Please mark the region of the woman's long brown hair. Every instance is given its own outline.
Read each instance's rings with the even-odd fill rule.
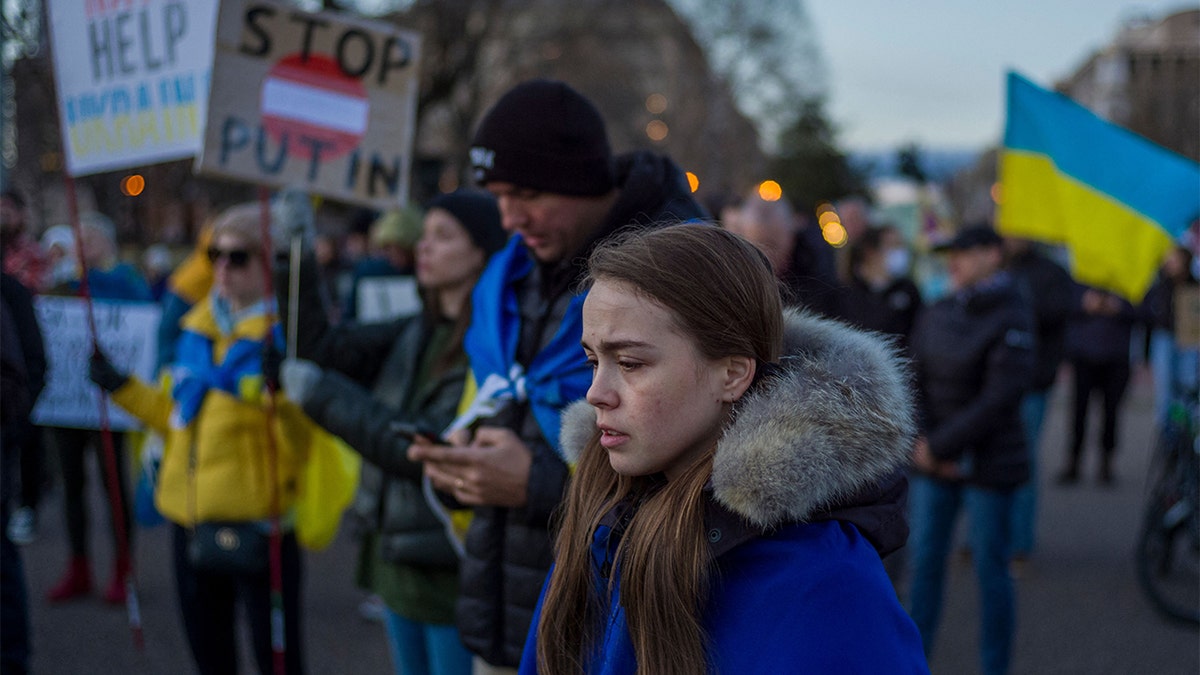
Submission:
[[[702,614],[707,598],[712,561],[704,529],[703,489],[711,473],[712,449],[665,486],[653,477],[626,477],[615,473],[595,431],[581,454],[561,515],[556,543],[556,567],[551,576],[537,631],[538,669],[545,675],[581,673],[597,648],[612,585],[617,582],[640,673],[659,675],[693,675],[710,670]],[[777,361],[782,342],[782,312],[777,283],[764,257],[748,242],[715,226],[691,224],[631,233],[598,247],[589,258],[589,281],[601,279],[625,282],[670,311],[682,332],[692,338],[705,357],[750,356],[762,363]],[[619,543],[607,588],[597,588],[591,556],[592,536],[604,516],[624,501],[636,505]]]

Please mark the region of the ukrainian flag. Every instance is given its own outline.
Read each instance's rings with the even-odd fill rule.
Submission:
[[[1140,301],[1153,280],[1165,254],[1200,213],[1200,165],[1101,118],[1063,95],[1042,89],[1016,73],[1008,73],[1007,122],[999,169],[1001,189],[997,219],[997,230],[1009,235],[1065,245],[1071,255],[1071,274],[1082,283],[1115,292],[1135,303]]]

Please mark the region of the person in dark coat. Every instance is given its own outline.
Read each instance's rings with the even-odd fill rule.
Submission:
[[[1067,356],[1072,364],[1074,389],[1072,399],[1073,421],[1067,458],[1056,479],[1059,485],[1072,485],[1078,482],[1086,439],[1088,411],[1093,393],[1101,394],[1103,408],[1100,463],[1096,474],[1101,483],[1110,484],[1115,480],[1114,459],[1119,437],[1118,426],[1120,406],[1129,381],[1132,327],[1139,317],[1137,311],[1128,301],[1102,289],[1076,284],[1072,312],[1068,316],[1065,339]]]
[[[0,672],[17,674],[29,672],[31,648],[28,593],[20,550],[7,534],[14,495],[14,481],[23,435],[32,432],[29,416],[44,385],[46,366],[42,337],[35,313],[31,293],[14,277],[4,272],[0,277],[0,381],[2,387],[0,394]]]
[[[1004,238],[1006,266],[1033,305],[1037,342],[1036,361],[1032,386],[1021,400],[1021,418],[1025,431],[1029,457],[1030,478],[1015,494],[1012,521],[1012,547],[1014,563],[1019,567],[1033,551],[1035,541],[1037,494],[1040,440],[1049,393],[1055,383],[1064,352],[1064,336],[1067,317],[1071,311],[1074,285],[1067,271],[1027,240],[1015,238]]]
[[[409,458],[422,462],[433,487],[455,503],[474,508],[467,534],[456,615],[461,638],[477,658],[477,672],[517,666],[541,585],[551,562],[549,520],[561,502],[570,469],[558,450],[558,414],[562,407],[583,396],[592,376],[579,342],[582,296],[575,292],[586,254],[599,241],[630,224],[699,219],[707,215],[692,196],[683,172],[669,158],[644,151],[613,157],[603,121],[594,104],[562,81],[532,80],[515,86],[486,113],[469,151],[476,180],[498,198],[503,227],[513,235],[505,248],[492,258],[472,297],[472,322],[464,341],[477,393],[468,411],[449,428],[450,446],[415,443]]]
[[[895,336],[902,346],[907,347],[908,339],[923,302],[918,288],[909,276],[911,257],[897,230],[893,226],[870,227],[850,247],[849,257],[850,279],[841,296],[839,318],[855,326]]]
[[[879,485],[906,462],[915,430],[911,393],[898,351],[881,338],[797,309],[783,310],[778,284],[759,252],[742,238],[710,226],[687,224],[633,233],[604,243],[591,254],[582,340],[595,374],[585,400],[570,406],[563,416],[563,451],[578,468],[569,488],[552,570],[521,663],[521,673],[693,674],[704,673],[862,672],[927,673],[918,633],[898,601],[879,559],[895,545],[884,516],[861,517],[879,510],[898,518],[895,504],[843,510],[840,500],[867,485]]]
[[[390,648],[396,673],[471,673],[472,657],[459,638],[453,616],[459,585],[458,544],[423,495],[421,465],[406,458],[413,431],[436,434],[453,420],[467,377],[467,360],[461,342],[471,315],[470,294],[489,257],[504,246],[506,238],[494,198],[485,193],[462,191],[436,196],[425,214],[424,230],[415,243],[415,274],[424,299],[422,312],[381,324],[328,326],[320,307],[302,309],[313,318],[304,321],[321,339],[310,360],[285,360],[280,373],[285,391],[317,423],[339,437],[365,458],[351,520],[365,536],[359,563],[359,583],[384,599]]]
[[[766,255],[785,290],[784,300],[791,305],[803,307],[827,317],[837,317],[839,310],[841,289],[837,278],[834,249],[825,241],[819,227],[803,219],[784,198],[771,201],[764,200],[755,190],[742,202],[735,215],[724,220],[723,226],[750,241]]]
[[[936,250],[947,251],[953,294],[928,307],[919,317],[910,342],[924,434],[916,445],[910,502],[912,526],[910,612],[922,635],[927,656],[933,652],[940,617],[947,562],[959,509],[965,506],[969,516],[969,536],[980,592],[982,673],[998,675],[1008,671],[1015,625],[1014,587],[1009,572],[1009,523],[1015,489],[1028,479],[1027,445],[1019,414],[1020,400],[1032,384],[1036,343],[1033,310],[1010,274],[1002,270],[1001,238],[988,227],[967,228]]]
[[[63,506],[70,556],[66,569],[46,595],[47,600],[53,603],[77,601],[89,596],[93,585],[91,571],[92,560],[89,530],[91,521],[88,510],[86,462],[89,454],[94,455],[102,482],[107,486],[106,460],[102,433],[97,430],[47,426],[47,437],[57,453],[63,488]],[[87,268],[86,284],[92,299],[153,303],[149,286],[137,268],[119,260],[114,224],[108,217],[96,212],[87,212],[80,215],[80,239]],[[118,503],[105,499],[110,515],[109,531],[113,544],[113,563],[109,580],[103,594],[106,603],[118,605],[126,601],[126,580],[133,562],[129,554],[133,535],[128,474],[127,433],[110,432],[116,468]],[[84,280],[77,277],[56,291],[76,295]],[[127,540],[122,543],[121,531]]]
[[[1199,281],[1193,272],[1194,256],[1186,246],[1177,246],[1168,253],[1162,264],[1158,275],[1141,303],[1140,312],[1144,317],[1150,331],[1149,357],[1154,381],[1154,420],[1159,426],[1167,423],[1171,401],[1195,391],[1200,373],[1200,347],[1193,340],[1177,335],[1177,314],[1194,308],[1198,302],[1195,295]]]

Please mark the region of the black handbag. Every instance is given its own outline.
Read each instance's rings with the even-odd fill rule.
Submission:
[[[266,573],[269,558],[267,533],[263,531],[259,523],[251,521],[238,522],[205,522],[196,524],[189,536],[187,551],[189,562],[196,571],[214,574],[239,575],[253,575]]]
[[[196,500],[195,489],[198,448],[194,433],[189,448],[188,479],[189,501],[193,526],[189,529],[186,553],[189,562],[194,570],[202,573],[228,575],[255,575],[267,573],[269,561],[269,534],[262,521],[212,521],[196,522],[195,506]]]

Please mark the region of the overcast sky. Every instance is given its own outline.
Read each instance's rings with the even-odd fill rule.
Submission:
[[[912,141],[926,148],[976,150],[998,142],[1003,131],[1004,73],[1011,67],[1047,89],[1080,66],[1090,55],[1113,39],[1126,18],[1142,15],[1161,18],[1177,10],[1200,7],[1196,0],[926,0],[908,3],[892,0],[807,0],[807,10],[816,30],[830,79],[827,112],[837,126],[842,145],[852,150],[890,150]]]

